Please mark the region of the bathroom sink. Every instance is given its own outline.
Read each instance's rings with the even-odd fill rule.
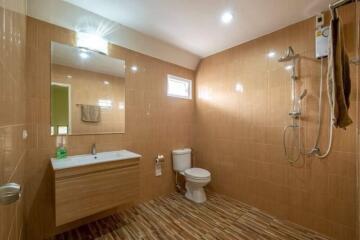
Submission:
[[[100,152],[94,155],[89,154],[81,155],[68,156],[68,157],[64,159],[60,159],[52,158],[51,160],[52,166],[54,170],[60,170],[62,169],[75,167],[94,164],[115,161],[117,161],[133,159],[137,159],[141,157],[141,155],[135,153],[127,150],[119,150],[121,151]]]

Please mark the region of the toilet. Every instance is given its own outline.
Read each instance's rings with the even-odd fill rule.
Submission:
[[[211,180],[211,176],[210,172],[205,169],[199,168],[191,168],[191,149],[187,148],[184,149],[172,150],[173,164],[173,169],[178,173],[184,176],[186,181],[186,192],[185,197],[190,200],[197,203],[202,203],[206,201],[206,194],[204,188]]]

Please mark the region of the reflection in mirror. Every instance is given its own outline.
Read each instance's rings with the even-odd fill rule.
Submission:
[[[117,133],[124,133],[125,129],[125,61],[120,59],[116,59],[99,53],[54,42],[52,42],[51,47],[51,135],[73,135],[94,134]]]

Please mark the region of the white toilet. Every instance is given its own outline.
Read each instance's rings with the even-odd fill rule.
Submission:
[[[184,149],[172,150],[173,162],[173,169],[177,172],[184,176],[186,181],[186,195],[185,193],[186,198],[197,203],[202,203],[206,201],[206,196],[204,188],[211,180],[211,176],[210,172],[204,169],[198,168],[191,168],[191,149],[186,148]]]

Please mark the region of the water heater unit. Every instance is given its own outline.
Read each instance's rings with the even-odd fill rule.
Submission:
[[[320,59],[319,58],[327,57],[328,55],[328,44],[329,30],[329,26],[325,26],[327,27],[322,27],[317,29],[315,33],[316,57],[316,58]]]

